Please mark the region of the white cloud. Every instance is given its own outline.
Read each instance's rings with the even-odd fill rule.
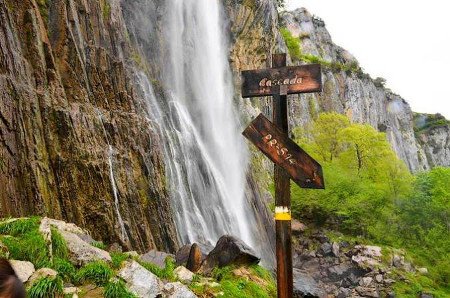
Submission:
[[[448,15],[450,3],[440,0],[417,1],[395,0],[362,1],[358,0],[287,0],[287,6],[289,10],[300,7],[304,7],[324,20],[335,43],[350,51],[359,61],[361,66],[374,77],[380,76],[386,78],[388,87],[405,98],[410,104],[415,112],[440,113],[450,119],[450,94],[447,90],[450,86],[450,19]]]

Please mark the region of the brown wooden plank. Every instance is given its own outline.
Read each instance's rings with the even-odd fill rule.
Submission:
[[[287,171],[293,181],[303,188],[324,189],[324,182],[322,168],[320,164],[311,157],[284,133],[271,122],[261,113],[255,120],[254,119],[242,134],[248,139],[264,153],[268,157],[275,163]]]
[[[282,67],[267,69],[242,71],[242,97],[272,96],[271,95],[279,94],[280,85],[287,86],[287,94],[292,94],[316,92],[322,91],[321,68],[319,64],[311,64],[309,65]]]

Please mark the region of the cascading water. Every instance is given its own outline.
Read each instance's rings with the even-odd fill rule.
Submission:
[[[129,238],[125,228],[125,225],[121,213],[120,214],[119,197],[116,182],[114,174],[113,165],[114,151],[113,146],[109,144],[108,136],[105,129],[102,116],[100,112],[101,111],[97,111],[98,117],[101,124],[106,141],[108,145],[108,164],[109,168],[110,180],[112,190],[114,199],[114,203],[117,219],[117,223],[119,224],[120,234],[119,236],[122,242],[129,243]]]
[[[147,102],[149,120],[153,122],[152,127],[158,129],[164,144],[166,174],[170,187],[170,193],[179,239],[182,244],[195,242],[212,245],[225,233],[237,236],[264,255],[269,262],[273,255],[267,234],[261,233],[261,222],[257,222],[255,212],[246,197],[245,190],[247,181],[245,172],[248,164],[247,151],[239,123],[239,115],[233,104],[233,87],[231,73],[227,59],[227,45],[221,27],[221,9],[220,0],[169,0],[164,2],[165,10],[162,20],[164,47],[167,51],[161,61],[164,95],[155,96],[154,90],[146,74],[142,71],[137,74],[140,90]],[[150,27],[155,26],[137,17],[133,24],[134,28]]]

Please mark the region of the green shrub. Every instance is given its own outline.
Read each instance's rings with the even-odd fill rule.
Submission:
[[[113,270],[109,266],[106,262],[102,261],[96,261],[87,264],[80,269],[76,275],[76,280],[78,284],[82,283],[86,281],[92,282],[99,286],[103,286],[107,284],[107,283],[114,274]]]
[[[47,298],[60,297],[63,292],[63,282],[60,277],[52,278],[48,277],[44,277],[35,282],[28,290],[28,298]]]
[[[132,293],[126,288],[125,283],[121,280],[115,280],[108,282],[108,283],[105,288],[104,297],[107,298],[136,298],[137,296]]]

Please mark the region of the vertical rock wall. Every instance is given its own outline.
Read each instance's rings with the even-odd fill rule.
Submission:
[[[133,58],[133,50],[127,39],[127,33],[118,1],[53,0],[49,2],[30,0],[23,1],[0,0],[0,216],[18,216],[32,214],[43,214],[71,221],[90,229],[98,238],[142,250],[156,248],[172,251],[177,248],[177,240],[167,193],[161,149],[161,141],[144,113],[143,100],[134,90],[131,69],[127,69],[126,62]],[[128,235],[121,237],[117,211],[123,219]],[[117,187],[118,211],[115,207],[114,183]]]

